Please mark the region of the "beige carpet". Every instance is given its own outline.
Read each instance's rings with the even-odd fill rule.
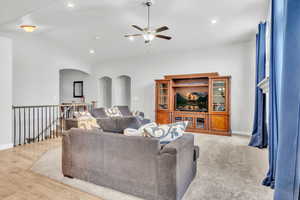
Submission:
[[[198,171],[196,177],[190,186],[183,199],[186,200],[271,200],[273,195],[273,191],[261,185],[261,182],[264,177],[267,170],[267,151],[249,147],[247,146],[249,139],[248,137],[240,136],[227,137],[196,134],[196,143],[200,148],[200,158],[198,162]],[[50,151],[44,154],[34,165],[32,169],[35,172],[49,177],[63,183],[100,197],[105,200],[138,200],[139,198],[128,195],[106,188],[74,179],[70,179],[63,177],[60,169],[61,163],[61,148]]]

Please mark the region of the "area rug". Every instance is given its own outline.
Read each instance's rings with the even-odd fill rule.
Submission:
[[[267,171],[267,151],[248,147],[249,137],[239,136],[227,137],[207,135],[195,134],[195,142],[200,148],[200,157],[198,161],[198,166],[197,175],[182,200],[271,200],[274,192],[268,188],[260,185]],[[110,189],[75,179],[64,178],[61,171],[61,147],[47,152],[32,166],[32,171],[68,185],[106,200],[141,200],[139,198]]]

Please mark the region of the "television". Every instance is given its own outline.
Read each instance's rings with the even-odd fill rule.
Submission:
[[[175,98],[175,110],[179,111],[183,111],[202,112],[208,112],[208,92],[193,92],[185,94],[176,93]]]

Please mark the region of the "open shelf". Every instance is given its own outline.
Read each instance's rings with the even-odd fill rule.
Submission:
[[[181,85],[177,84],[179,85],[175,85],[171,86],[174,88],[179,87],[208,87],[208,84],[179,84]]]

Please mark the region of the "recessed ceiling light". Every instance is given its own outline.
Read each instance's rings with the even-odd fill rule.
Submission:
[[[100,36],[96,36],[95,39],[98,40],[102,38]]]
[[[95,50],[92,49],[90,50],[89,51],[90,54],[95,54]]]
[[[21,25],[20,28],[21,28],[26,32],[34,32],[37,28],[37,26],[31,25]]]
[[[71,2],[68,2],[67,5],[67,7],[72,8],[76,7],[75,6],[75,4]]]
[[[213,24],[216,24],[218,21],[215,19],[211,20],[212,25]]]

